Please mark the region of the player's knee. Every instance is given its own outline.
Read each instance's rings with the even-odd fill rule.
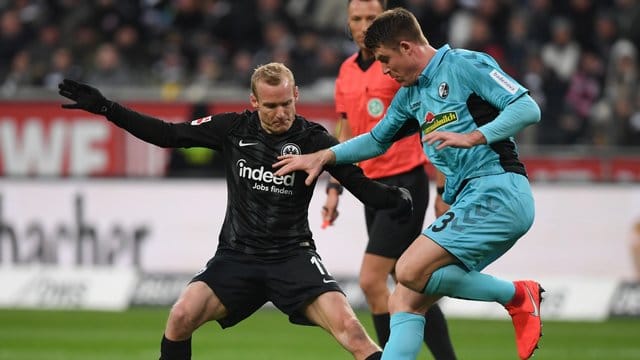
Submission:
[[[177,335],[181,337],[190,335],[196,329],[197,325],[197,318],[190,309],[181,302],[177,302],[171,309],[168,322],[168,328],[171,328],[173,332]]]
[[[394,313],[404,311],[408,311],[407,305],[402,297],[397,292],[393,292],[390,296],[388,300],[388,308],[390,313]]]
[[[399,283],[415,291],[421,291],[424,286],[425,282],[425,275],[421,272],[419,267],[414,266],[410,263],[406,261],[399,261],[396,266],[396,278]]]
[[[368,297],[374,297],[380,295],[384,295],[387,290],[387,285],[385,279],[378,277],[373,274],[361,273],[359,279],[359,283],[360,287],[364,293]]]
[[[363,326],[356,317],[351,316],[344,319],[342,323],[343,327],[342,331],[346,338],[349,344],[354,347],[358,347],[369,342],[369,338],[366,333]]]

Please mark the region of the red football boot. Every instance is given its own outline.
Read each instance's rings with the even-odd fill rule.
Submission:
[[[539,283],[529,280],[523,281],[515,281],[514,283],[516,290],[514,297],[505,307],[511,316],[515,332],[517,348],[520,359],[526,360],[530,358],[538,347],[539,340],[542,335],[542,325],[540,315],[540,305],[542,298],[541,294],[544,290]]]

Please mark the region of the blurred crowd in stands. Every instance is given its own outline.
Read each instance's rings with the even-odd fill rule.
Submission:
[[[341,61],[356,50],[346,31],[346,0],[0,0],[0,99],[7,98],[19,87],[34,86],[55,89],[62,78],[69,77],[99,86],[152,86],[206,89],[228,86],[247,87],[250,75],[256,65],[272,61],[283,62],[293,69],[300,86],[332,86]],[[640,146],[640,104],[638,51],[640,47],[640,1],[634,0],[401,0],[388,2],[390,6],[403,6],[416,14],[430,42],[437,48],[444,44],[487,52],[507,71],[527,87],[542,108],[543,120],[533,135],[532,143],[556,145]]]

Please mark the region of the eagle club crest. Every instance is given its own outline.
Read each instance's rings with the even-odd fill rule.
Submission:
[[[447,83],[446,82],[442,82],[439,86],[438,89],[438,93],[441,98],[444,99],[449,95],[449,87]]]
[[[300,155],[301,153],[299,146],[293,143],[287,143],[282,147],[281,151],[281,155]]]

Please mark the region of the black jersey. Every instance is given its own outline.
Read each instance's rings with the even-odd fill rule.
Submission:
[[[257,112],[224,113],[178,124],[171,124],[130,110],[115,104],[107,115],[108,119],[143,140],[164,147],[206,147],[223,152],[227,184],[227,206],[225,218],[219,237],[218,250],[231,250],[263,257],[280,257],[299,248],[315,248],[308,222],[308,209],[315,185],[308,187],[305,183],[307,173],[300,171],[283,176],[275,176],[272,164],[276,162],[279,155],[312,153],[339,143],[322,126],[297,116],[288,132],[276,135],[266,133],[261,127]],[[352,193],[367,205],[387,209],[396,205],[397,201],[386,186],[366,178],[358,167],[351,165],[330,166],[326,169]]]

